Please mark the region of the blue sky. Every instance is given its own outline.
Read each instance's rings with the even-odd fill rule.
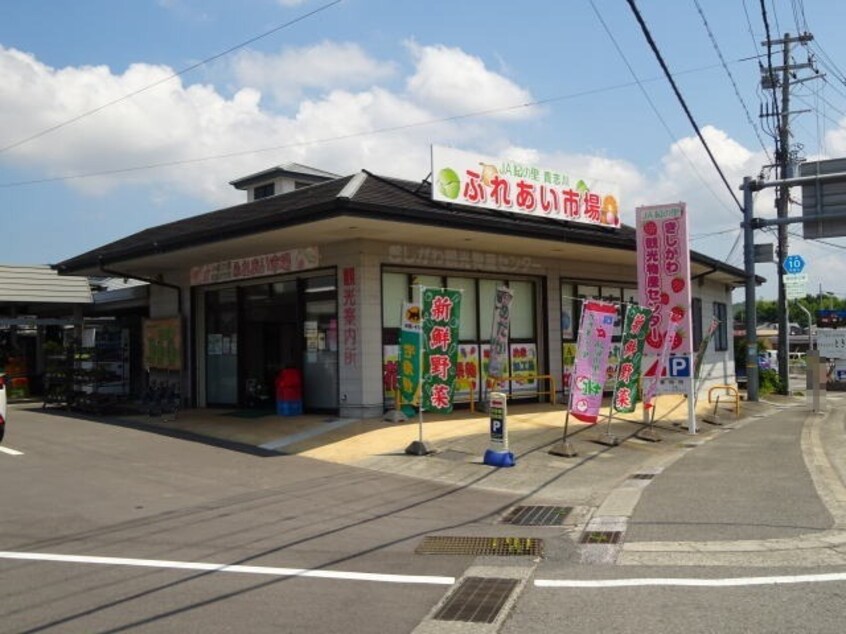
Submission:
[[[733,249],[741,215],[697,140],[626,2],[619,0],[572,0],[540,3],[377,0],[348,0],[329,6],[329,0],[79,0],[75,2],[0,2],[0,149],[0,212],[6,229],[1,263],[55,263],[141,229],[242,201],[230,179],[294,160],[344,174],[363,169],[420,180],[428,174],[428,146],[435,143],[616,181],[621,189],[622,221],[632,223],[635,206],[684,200],[689,206],[694,249],[741,266],[742,245]],[[761,101],[758,62],[765,36],[760,0],[640,0],[637,4],[706,139],[735,190],[744,175],[757,175],[773,150],[772,138],[750,124],[700,15],[700,8],[755,125]],[[794,142],[806,158],[846,156],[846,44],[840,35],[846,8],[835,0],[765,0],[772,36],[807,28],[816,37],[812,47],[796,49],[796,62],[814,53],[827,77],[795,88],[794,107],[812,111],[793,117]],[[790,252],[804,255],[811,286],[846,296],[846,239],[822,245],[791,238]],[[317,9],[313,15],[174,78],[168,76]],[[142,88],[138,94],[37,138],[28,138]],[[769,192],[757,197],[761,216],[773,215]],[[759,265],[758,273],[773,280],[775,265]],[[770,281],[759,294],[771,298],[776,294]]]

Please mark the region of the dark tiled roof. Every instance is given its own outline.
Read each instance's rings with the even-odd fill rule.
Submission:
[[[635,251],[635,229],[625,225],[616,229],[564,222],[550,222],[545,218],[475,208],[431,201],[430,184],[378,176],[365,171],[360,174],[336,179],[280,195],[238,205],[147,229],[57,264],[54,268],[67,273],[135,258],[248,235],[339,215],[353,215],[418,224],[435,224],[462,230],[483,230],[488,232],[600,246]],[[743,272],[722,262],[697,253],[691,253],[692,260],[742,278]],[[348,184],[353,191],[349,198],[338,198]]]
[[[96,266],[101,259],[103,263],[112,263],[136,257],[177,250],[194,245],[214,242],[257,233],[294,223],[302,222],[306,212],[316,212],[335,204],[336,196],[352,177],[346,177],[300,189],[286,194],[262,199],[168,223],[144,230],[59,263],[53,267],[64,273]]]

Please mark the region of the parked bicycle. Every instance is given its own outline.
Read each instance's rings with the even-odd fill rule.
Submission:
[[[181,401],[178,386],[176,383],[161,381],[150,380],[141,402],[142,409],[150,416],[160,416],[164,419],[175,420],[177,416]]]

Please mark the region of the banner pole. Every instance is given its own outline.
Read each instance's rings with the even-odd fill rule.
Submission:
[[[562,440],[551,448],[548,454],[566,457],[577,457],[578,453],[573,445],[568,439],[568,430],[570,411],[572,406],[573,386],[575,376],[576,360],[574,359],[573,368],[571,372],[568,388],[568,395],[567,408],[565,416],[565,425]],[[579,325],[581,330],[584,323],[584,309],[585,303],[582,302]]]
[[[625,338],[625,334],[629,328],[628,318],[629,320],[628,309],[623,319],[623,336],[621,336],[621,347],[617,365],[610,403],[609,403],[607,420],[604,433],[600,434],[596,440],[597,443],[609,446],[615,446],[619,445],[619,439],[611,433],[611,423],[613,415],[613,409],[616,397],[617,389],[619,381],[620,367],[620,360],[623,354],[622,343]],[[620,309],[622,310],[622,304]]]
[[[418,398],[418,439],[410,444],[405,450],[406,454],[418,456],[425,456],[432,452],[430,448],[426,445],[423,439],[423,410],[424,406],[423,391],[423,362],[424,356],[423,351],[425,343],[424,341],[422,325],[423,316],[422,312],[424,304],[424,286],[419,284],[419,299],[421,310],[421,327],[419,351]]]

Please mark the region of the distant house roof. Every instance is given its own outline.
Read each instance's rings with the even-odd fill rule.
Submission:
[[[336,217],[358,217],[405,224],[481,232],[492,234],[602,247],[632,252],[636,250],[635,229],[626,225],[617,229],[565,221],[553,222],[546,218],[437,202],[431,199],[430,184],[382,177],[363,170],[355,175],[330,180],[287,193],[242,204],[150,228],[61,262],[54,266],[62,273],[94,272],[103,266],[258,234],[268,231],[305,225]],[[707,274],[719,271],[727,283],[740,284],[744,278],[744,271],[694,251],[690,257]]]
[[[0,265],[0,302],[24,304],[45,303],[90,304],[93,300],[87,277],[60,276],[50,266],[42,265],[16,266],[12,265]]]
[[[229,182],[232,186],[238,189],[245,189],[253,185],[269,181],[277,178],[288,177],[301,182],[316,183],[339,178],[339,175],[329,172],[294,162],[291,162],[286,164],[273,167]]]

